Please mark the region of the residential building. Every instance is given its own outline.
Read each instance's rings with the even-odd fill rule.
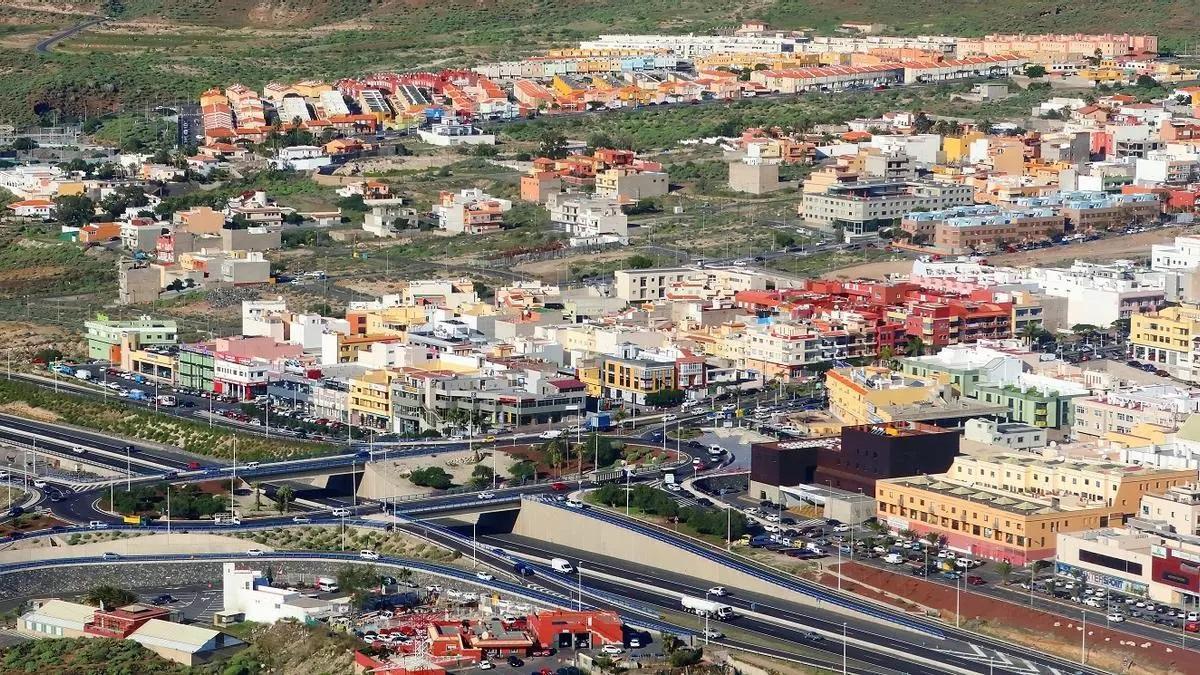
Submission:
[[[608,356],[603,358],[601,378],[603,397],[645,406],[647,395],[656,392],[676,388],[676,370],[674,361],[656,361],[640,358]]]
[[[977,418],[966,421],[964,438],[969,441],[1022,451],[1035,450],[1046,447],[1048,441],[1045,429],[1024,423],[998,422],[991,420]]]
[[[1069,230],[1077,232],[1100,231],[1122,228],[1132,222],[1151,222],[1159,220],[1161,208],[1157,195],[1142,193],[1114,194],[1089,191],[1059,192],[1050,196],[1018,198],[1015,205],[1022,208],[1034,208],[1055,207],[1064,217]]]
[[[590,242],[601,243],[606,238],[611,238],[620,243],[628,243],[628,218],[622,210],[619,202],[614,198],[569,192],[551,194],[546,203],[551,223],[566,230],[572,237],[572,244],[578,239],[585,243]]]
[[[1130,319],[1130,341],[1134,358],[1157,365],[1175,377],[1190,382],[1200,382],[1200,326],[1200,305],[1187,304],[1164,308],[1160,310],[1133,314]]]
[[[292,620],[302,623],[318,621],[327,621],[331,618],[348,614],[350,606],[348,597],[337,600],[311,598],[299,592],[271,586],[270,581],[259,570],[241,569],[234,563],[223,563],[223,611],[227,613],[240,613],[245,621],[270,624],[283,620]]]
[[[825,379],[830,412],[844,424],[855,425],[905,421],[930,421],[967,419],[974,416],[1003,414],[1006,410],[998,403],[985,403],[962,397],[949,386],[932,379],[914,378],[886,368],[887,367],[863,367],[835,368],[827,371]]]
[[[774,161],[764,161],[747,158],[729,163],[728,185],[731,190],[753,194],[765,194],[783,188],[779,180],[779,163]]]
[[[1141,495],[1162,493],[1169,487],[1195,481],[1195,470],[1162,470],[1110,463],[1043,459],[1032,455],[1001,455],[990,457],[957,456],[949,473],[877,480],[876,486],[877,516],[894,529],[911,529],[922,535],[930,532],[946,537],[950,549],[976,557],[1010,561],[1014,566],[1054,556],[1058,533],[1076,532],[1121,524],[1137,514]]]
[[[1200,412],[1200,392],[1172,385],[1151,385],[1125,388],[1073,400],[1074,411],[1072,426],[1072,437],[1078,440],[1103,438],[1111,434],[1130,434],[1137,426],[1148,425],[1167,430],[1174,430],[1190,416]]]
[[[512,209],[512,201],[492,197],[478,188],[466,188],[457,193],[443,191],[440,195],[439,203],[434,206],[434,213],[438,216],[439,227],[449,232],[457,234],[486,234],[503,230],[503,214]]]
[[[1165,298],[1163,274],[1142,272],[1130,262],[1117,260],[1109,263],[1100,264],[1077,261],[1069,268],[1030,268],[1015,277],[1024,282],[1037,284],[1047,296],[1067,298],[1067,327],[1083,324],[1106,328],[1119,319],[1131,319],[1134,314],[1153,311]]]
[[[539,204],[544,204],[553,195],[561,191],[562,187],[562,177],[554,171],[536,169],[521,177],[520,188],[521,200]]]
[[[399,376],[399,372],[388,370],[371,370],[349,380],[348,408],[351,424],[385,434],[392,429],[391,385],[394,379]]]
[[[120,363],[124,352],[150,347],[175,345],[179,336],[175,320],[165,320],[153,319],[148,316],[143,316],[138,319],[129,321],[91,320],[85,322],[86,339],[88,344],[88,358],[111,363]]]
[[[973,200],[973,191],[969,186],[946,183],[919,182],[848,183],[828,186],[824,192],[809,192],[807,183],[799,213],[806,221],[842,231],[847,239],[876,236],[880,229],[898,226],[906,215],[920,208],[938,210],[971,204]]]
[[[136,304],[144,304],[156,301],[163,287],[162,278],[162,267],[145,262],[123,259],[118,262],[118,302],[123,305]]]
[[[86,625],[92,621],[96,610],[96,607],[55,599],[45,602],[31,611],[22,615],[17,625],[17,631],[25,635],[38,638],[52,638],[67,639],[84,637]]]
[[[1173,533],[1195,537],[1200,535],[1200,485],[1193,483],[1173,486],[1161,494],[1147,494],[1142,497],[1139,514],[1139,518],[1163,524]]]
[[[909,234],[914,243],[927,244],[944,253],[957,254],[981,251],[1002,251],[1009,245],[1047,240],[1065,234],[1065,218],[1050,208],[1003,210],[991,205],[961,207],[938,211],[914,212],[904,216],[899,227]]]
[[[643,170],[627,167],[618,167],[596,172],[595,194],[599,196],[622,201],[636,201],[646,198],[664,195],[669,192],[669,181],[667,173],[660,171]]]
[[[419,222],[419,218],[415,209],[410,206],[405,206],[405,199],[398,197],[372,198],[364,199],[364,204],[370,210],[364,215],[363,230],[378,237],[398,237],[404,230],[417,229]]]

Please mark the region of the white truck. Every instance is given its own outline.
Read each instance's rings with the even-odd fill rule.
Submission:
[[[89,370],[80,369],[75,372],[75,377],[80,380],[87,381],[92,378],[92,374]]]
[[[570,574],[574,572],[574,568],[568,560],[561,558],[553,558],[550,562],[552,570],[561,574]]]
[[[687,596],[681,597],[681,604],[684,609],[700,616],[708,616],[723,620],[731,618],[734,613],[732,607],[726,604],[709,600]]]

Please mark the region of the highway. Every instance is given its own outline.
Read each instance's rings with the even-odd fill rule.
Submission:
[[[34,47],[35,52],[39,54],[49,54],[51,49],[56,43],[73,36],[92,26],[96,25],[105,21],[108,17],[95,17],[46,38],[38,42]]]

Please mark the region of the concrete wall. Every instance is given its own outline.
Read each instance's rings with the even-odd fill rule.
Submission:
[[[108,551],[122,555],[133,555],[244,552],[251,548],[274,550],[270,547],[257,544],[250,540],[215,534],[195,533],[168,535],[164,533],[139,536],[127,535],[120,539],[68,546],[64,537],[53,538],[58,540],[54,546],[50,544],[52,538],[41,538],[19,541],[12,547],[0,552],[0,563],[6,563],[74,557],[98,556]]]
[[[633,561],[639,564],[671,570],[676,573],[706,580],[714,585],[721,585],[777,597],[788,601],[816,605],[816,601],[809,596],[780,588],[779,586],[682,550],[665,542],[661,542],[575,512],[532,500],[525,500],[514,525],[513,534],[541,540],[550,543],[614,558]],[[835,610],[840,609],[829,605],[822,606]]]

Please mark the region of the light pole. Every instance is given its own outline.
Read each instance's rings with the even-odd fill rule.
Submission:
[[[582,567],[581,562],[576,566],[577,576],[577,590],[578,594],[577,607],[577,611],[582,611]]]
[[[1086,617],[1086,609],[1083,609],[1082,614],[1081,648],[1081,663],[1086,665],[1086,638],[1087,634]]]
[[[847,623],[843,621],[843,645],[842,654],[843,658],[842,663],[842,671],[843,675],[847,675]]]
[[[477,533],[476,535],[477,522],[472,522],[472,564],[473,568],[477,567]]]
[[[127,457],[127,492],[131,492],[131,455],[132,445],[127,444],[125,448]]]
[[[960,573],[958,578],[956,578],[956,613],[955,611],[956,619],[956,628],[960,627],[961,611],[961,596],[962,578]]]
[[[708,644],[709,640],[709,619],[710,613],[707,609],[703,612],[704,622],[704,626],[705,644]],[[706,590],[705,595],[705,600],[707,603],[709,595],[709,591]]]

